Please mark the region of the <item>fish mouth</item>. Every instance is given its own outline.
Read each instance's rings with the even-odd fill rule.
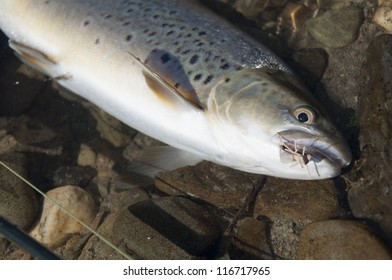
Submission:
[[[327,136],[318,136],[307,132],[294,130],[286,130],[276,134],[279,140],[279,144],[281,145],[281,149],[286,153],[291,155],[292,159],[305,165],[311,162],[318,163],[325,160],[337,168],[342,168],[346,167],[351,163],[352,155],[350,150],[346,142],[341,135],[337,133]]]

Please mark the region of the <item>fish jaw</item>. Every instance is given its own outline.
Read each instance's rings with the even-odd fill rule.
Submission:
[[[284,130],[275,134],[274,138],[274,142],[281,146],[280,158],[282,162],[296,162],[303,168],[308,168],[308,165],[314,166],[319,177],[335,177],[341,173],[341,169],[346,167],[352,162],[352,154],[346,142],[340,133],[335,132],[335,135],[328,135],[328,137],[321,135],[316,135],[300,130]]]

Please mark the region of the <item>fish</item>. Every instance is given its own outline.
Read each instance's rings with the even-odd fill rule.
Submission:
[[[288,66],[276,55],[259,41],[251,37],[211,11],[196,0],[113,0],[67,0],[0,0],[0,29],[9,37],[9,45],[23,62],[53,78],[58,84],[88,100],[131,127],[168,145],[163,149],[155,149],[146,158],[164,170],[197,163],[205,160],[247,172],[291,179],[316,180],[338,176],[351,162],[352,154],[346,141],[324,109]],[[164,153],[165,160],[158,157]]]

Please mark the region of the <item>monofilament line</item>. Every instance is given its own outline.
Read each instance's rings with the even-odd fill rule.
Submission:
[[[73,219],[80,223],[80,224],[91,232],[102,241],[105,243],[125,258],[129,260],[135,259],[134,258],[127,254],[123,252],[118,248],[111,242],[103,236],[97,232],[88,225],[79,219],[58,203],[53,199],[49,197],[43,192],[26,179],[19,174],[6,164],[2,161],[0,159],[0,164],[26,184],[30,187],[36,191],[45,198],[52,202],[55,205],[63,212],[68,215]]]

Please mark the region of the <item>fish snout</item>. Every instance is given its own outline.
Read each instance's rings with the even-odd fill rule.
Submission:
[[[280,145],[284,151],[291,154],[300,156],[305,159],[305,163],[312,161],[316,163],[326,160],[336,167],[341,168],[347,167],[352,162],[352,153],[347,143],[339,132],[332,136],[321,136],[302,131],[291,130],[287,130],[276,133],[276,135]]]

